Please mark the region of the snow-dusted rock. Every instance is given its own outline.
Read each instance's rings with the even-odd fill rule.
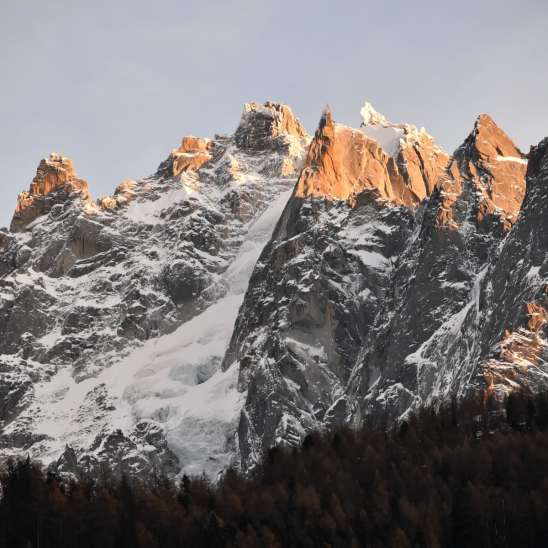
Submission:
[[[473,386],[478,357],[482,308],[482,288],[488,283],[487,272],[497,258],[499,247],[519,209],[525,189],[525,165],[520,163],[501,169],[495,150],[521,158],[522,154],[488,116],[482,115],[477,120],[472,132],[454,155],[426,205],[420,227],[400,259],[393,283],[392,298],[384,302],[383,321],[365,346],[363,356],[356,367],[360,371],[350,391],[355,391],[353,398],[354,420],[359,421],[367,417],[396,419],[417,406],[450,396],[463,394]]]
[[[265,449],[276,443],[297,444],[307,430],[346,420],[345,391],[353,370],[391,292],[396,263],[412,236],[421,213],[416,210],[420,200],[418,189],[428,188],[421,172],[416,179],[385,153],[379,143],[359,130],[335,124],[330,111],[326,109],[308,152],[305,166],[269,244],[262,253],[254,272],[224,362],[224,368],[239,366],[239,388],[248,394],[239,427],[238,436],[243,466],[248,467],[258,460]],[[446,162],[440,161],[438,176],[442,174]]]
[[[297,176],[286,169],[289,161],[297,170],[309,139],[287,106],[246,104],[237,136],[215,136],[212,140],[186,137],[152,177],[122,183],[112,197],[91,202],[87,193],[74,191],[77,180],[70,160],[56,155],[42,162],[29,192],[19,199],[11,233],[1,233],[0,334],[1,455],[25,453],[69,471],[74,469],[74,454],[80,468],[94,471],[107,464],[117,471],[147,474],[154,471],[172,474],[182,469],[214,475],[235,457],[234,437],[241,398],[236,386],[236,370],[220,372],[220,363],[254,262],[268,240]],[[273,120],[270,137],[264,135],[264,119]],[[261,135],[263,147],[250,146]],[[266,147],[269,138],[276,145]]]
[[[360,129],[336,124],[327,109],[312,141],[287,106],[271,103],[246,105],[234,136],[184,137],[152,176],[120,184],[113,195],[92,202],[86,184],[76,177],[71,161],[56,154],[41,163],[29,191],[20,195],[11,230],[0,230],[0,456],[27,454],[67,473],[97,472],[104,466],[136,474],[206,473],[213,477],[232,463],[248,469],[274,444],[296,445],[308,430],[367,420],[386,425],[402,419],[419,406],[477,390],[502,400],[510,391],[548,388],[548,263],[548,140],[524,156],[488,115],[481,115],[463,145],[449,158],[425,131],[408,124],[392,123],[366,103]]]
[[[477,390],[503,395],[514,389],[536,390],[546,385],[546,251],[546,174],[545,143],[532,152],[526,201],[517,221],[525,189],[526,158],[488,116],[480,115],[469,137],[449,161],[424,130],[418,132],[411,126],[391,123],[367,106],[361,131],[333,124],[330,112],[326,112],[308,152],[306,163],[293,195],[255,269],[224,362],[224,367],[239,366],[239,388],[247,394],[238,429],[243,468],[252,467],[266,449],[276,443],[298,444],[307,431],[340,423],[378,422],[385,425],[402,419],[418,407]],[[387,153],[386,133],[376,133],[370,128],[397,131],[399,144]],[[410,151],[418,158],[433,158],[429,169],[416,169]]]

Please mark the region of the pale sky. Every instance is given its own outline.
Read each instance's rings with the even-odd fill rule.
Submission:
[[[0,0],[0,226],[9,224],[18,192],[28,187],[40,159],[53,151],[72,157],[79,176],[87,180],[94,197],[110,193],[123,178],[137,178],[150,174],[186,133],[204,136],[235,131],[244,102],[273,100],[288,103],[310,132],[314,131],[325,103],[330,103],[336,120],[357,127],[361,105],[366,99],[389,119],[424,126],[449,153],[464,140],[479,112],[489,112],[525,152],[548,133],[548,1],[544,0],[364,0],[298,1],[235,0],[191,2],[182,0]]]

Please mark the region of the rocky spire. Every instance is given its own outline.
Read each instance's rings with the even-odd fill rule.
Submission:
[[[365,102],[363,106],[360,111],[360,113],[362,120],[362,126],[379,125],[387,126],[389,124],[386,118],[381,114],[376,111],[373,106],[369,102]]]
[[[411,126],[391,125],[367,103],[362,110],[363,123],[374,123],[387,133],[379,134],[334,123],[329,107],[324,111],[319,126],[309,150],[305,166],[296,188],[295,197],[321,197],[352,202],[365,192],[398,205],[414,207],[430,193],[449,159],[425,132],[419,132]],[[393,140],[397,142],[397,147],[392,147]]]
[[[64,202],[70,198],[77,197],[86,202],[90,200],[90,196],[87,182],[77,177],[71,159],[52,152],[48,159],[42,159],[38,167],[37,172],[28,190],[19,194],[13,218],[10,227],[13,232],[21,231],[38,217],[49,211],[53,205]]]
[[[473,130],[461,146],[457,149],[449,166],[447,177],[440,186],[441,204],[438,214],[438,225],[456,228],[459,224],[458,205],[463,195],[468,195],[475,203],[476,220],[478,224],[498,218],[506,232],[515,223],[525,192],[525,174],[527,167],[527,159],[502,129],[498,127],[489,115],[481,114],[476,120]]]
[[[267,102],[263,104],[253,102],[245,103],[239,126],[234,136],[236,145],[242,150],[252,152],[275,149],[285,145],[287,138],[303,139],[307,137],[307,132],[288,106],[279,103]]]

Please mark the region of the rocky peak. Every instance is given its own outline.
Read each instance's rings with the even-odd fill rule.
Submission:
[[[242,150],[250,152],[283,148],[287,147],[287,141],[293,139],[300,140],[306,138],[307,132],[288,106],[279,103],[267,102],[263,104],[252,102],[245,104],[239,125],[234,136],[236,145]]]
[[[469,138],[469,141],[473,146],[481,158],[488,160],[497,158],[498,156],[507,157],[516,157],[522,159],[526,158],[508,136],[494,121],[488,114],[482,113],[477,118],[474,125],[474,129]]]
[[[461,146],[457,149],[449,166],[447,178],[440,187],[443,202],[438,217],[439,224],[455,228],[459,224],[455,210],[463,195],[469,195],[468,202],[474,201],[473,207],[476,213],[476,221],[480,226],[486,221],[490,222],[496,218],[504,231],[508,231],[517,218],[525,192],[525,174],[527,167],[527,159],[502,129],[498,127],[489,115],[481,114],[476,120],[473,130]]]
[[[370,103],[366,102],[360,112],[362,120],[361,129],[367,136],[377,141],[386,154],[393,157],[406,184],[420,201],[430,195],[439,180],[440,174],[449,161],[449,157],[434,141],[424,128],[419,129],[414,125],[406,123],[394,123],[390,121],[383,115],[377,112]]]
[[[433,144],[433,140],[424,132],[424,140],[418,136],[409,147],[400,147],[400,142],[410,131],[409,127],[389,125],[385,118],[375,111],[367,102],[362,111],[362,127],[367,120],[368,125],[363,131],[335,123],[329,108],[324,111],[319,126],[309,150],[304,169],[298,182],[295,195],[299,197],[322,197],[354,203],[363,193],[400,205],[414,207],[430,193],[447,163],[447,155]],[[398,142],[397,148],[393,147],[393,140]]]
[[[138,185],[136,181],[127,179],[119,184],[116,188],[113,196],[105,196],[98,199],[97,204],[101,209],[108,210],[112,210],[128,204],[130,202],[136,197],[136,189]]]
[[[66,202],[68,198],[77,197],[86,202],[90,201],[90,196],[87,182],[77,177],[71,159],[52,152],[48,159],[42,159],[38,167],[37,172],[28,190],[19,194],[15,211],[10,227],[13,232],[22,230],[39,216],[49,211],[54,204]]]
[[[76,178],[76,174],[71,159],[55,153],[51,153],[48,159],[42,159],[37,169],[37,173],[30,186],[30,192],[33,194],[46,194],[68,181]]]
[[[171,154],[172,162],[172,175],[176,176],[185,171],[196,171],[211,159],[212,140],[208,139],[191,136],[185,136],[182,140],[181,144],[178,148],[173,150]]]
[[[376,111],[373,106],[369,102],[365,102],[363,106],[360,111],[360,114],[362,118],[362,126],[379,125],[385,125],[385,126],[389,124],[386,118],[381,114]]]

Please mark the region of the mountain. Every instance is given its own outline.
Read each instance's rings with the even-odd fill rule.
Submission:
[[[425,130],[403,123],[392,123],[365,103],[359,129],[337,124],[327,107],[312,139],[286,105],[248,103],[234,135],[216,135],[210,139],[187,136],[150,177],[121,183],[113,195],[93,200],[86,182],[78,177],[70,160],[56,153],[41,162],[29,189],[19,196],[10,229],[0,230],[0,456],[27,454],[62,472],[99,472],[103,466],[137,475],[205,472],[212,477],[230,465],[251,470],[266,449],[276,444],[298,445],[308,431],[365,422],[389,425],[422,406],[478,392],[501,404],[512,390],[538,391],[547,387],[547,268],[548,140],[524,155],[488,115],[479,115],[469,136],[450,157]]]
[[[264,448],[276,443],[297,443],[306,431],[343,420],[344,394],[352,372],[390,292],[396,264],[413,233],[420,202],[434,186],[448,159],[427,134],[410,127],[405,130],[397,127],[375,128],[389,135],[394,144],[385,138],[383,146],[364,132],[334,123],[331,113],[326,110],[309,149],[303,171],[270,241],[263,252],[252,276],[223,365],[225,369],[239,365],[239,390],[248,393],[238,432],[242,462],[246,465],[258,460]],[[416,158],[425,158],[417,170]]]
[[[420,407],[478,391],[503,399],[509,390],[525,388],[535,391],[546,387],[545,321],[546,257],[546,243],[538,241],[547,229],[541,214],[531,212],[527,197],[522,211],[527,159],[488,115],[481,115],[461,147],[449,159],[425,132],[403,124],[392,124],[367,104],[362,111],[362,131],[335,124],[329,111],[323,116],[293,194],[252,276],[223,365],[227,369],[239,363],[239,389],[247,395],[237,431],[243,469],[253,467],[265,449],[274,444],[297,445],[308,431],[337,425],[367,422],[386,424],[401,420]],[[530,167],[528,196],[541,175]],[[536,208],[547,207],[539,190],[532,200]],[[535,241],[539,243],[534,264],[526,261]],[[501,350],[506,363],[495,363],[491,355]],[[511,356],[506,344],[517,348]],[[508,273],[517,272],[509,283]]]
[[[0,449],[2,456],[28,454],[64,471],[97,471],[102,465],[143,475],[155,472],[174,474],[183,464],[189,472],[216,472],[229,464],[233,454],[233,432],[241,397],[235,386],[236,370],[220,371],[220,363],[252,269],[294,185],[310,138],[287,106],[270,103],[263,104],[247,104],[235,134],[205,139],[186,136],[152,176],[136,181],[124,181],[112,196],[92,201],[86,183],[77,177],[71,161],[55,153],[41,163],[29,190],[20,194],[10,231],[1,231],[0,371],[1,421]]]

